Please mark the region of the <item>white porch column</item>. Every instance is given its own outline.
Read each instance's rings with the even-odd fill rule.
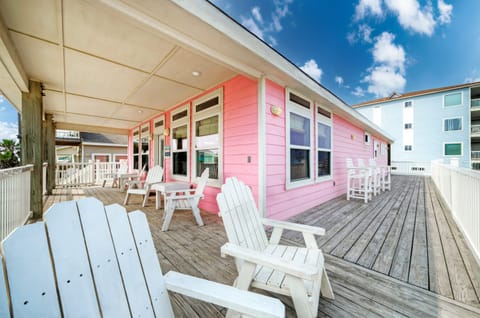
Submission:
[[[263,74],[258,80],[258,207],[262,214],[262,216],[266,216],[266,82],[265,77]]]

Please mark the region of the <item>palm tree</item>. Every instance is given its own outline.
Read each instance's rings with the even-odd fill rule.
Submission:
[[[3,139],[0,143],[0,169],[4,169],[14,167],[20,165],[19,156],[18,158],[19,152],[19,144],[15,141],[11,139]]]

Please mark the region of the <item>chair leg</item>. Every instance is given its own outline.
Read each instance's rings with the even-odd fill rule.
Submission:
[[[169,225],[173,216],[174,210],[175,212],[175,203],[170,201],[164,206],[164,219],[163,224],[161,230],[164,231],[168,231]]]
[[[194,199],[189,199],[189,203],[190,203],[193,215],[195,217],[196,221],[199,226],[203,226],[204,224],[202,219],[200,213],[198,206],[195,204]]]
[[[289,275],[287,275],[286,279],[290,290],[296,313],[298,318],[310,318],[317,317],[317,312],[313,312],[312,304],[308,301],[307,291],[303,279]],[[311,300],[313,301],[319,301],[318,300]]]
[[[144,201],[143,199],[142,207],[145,207],[149,197],[149,192],[147,191],[144,196]]]
[[[333,300],[335,298],[333,292],[329,279],[326,272],[326,270],[324,267],[322,275],[321,291],[321,295],[325,298],[331,299]]]
[[[128,203],[129,195],[131,195],[127,192],[129,191],[127,191],[124,201],[124,203],[125,207]]]

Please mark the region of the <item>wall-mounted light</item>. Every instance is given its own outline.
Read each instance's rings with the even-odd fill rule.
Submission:
[[[281,115],[283,111],[281,107],[280,106],[272,105],[270,109],[271,113],[275,116],[279,116]]]
[[[201,76],[201,72],[197,71],[192,71],[192,76],[197,77]]]
[[[355,135],[353,134],[351,134],[350,138],[353,140],[355,140]]]
[[[170,134],[170,129],[169,128],[165,128],[163,133],[165,137],[166,136],[169,136]]]

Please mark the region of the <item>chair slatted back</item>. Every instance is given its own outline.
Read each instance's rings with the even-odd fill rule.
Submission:
[[[360,158],[357,159],[358,167],[362,168],[366,168],[366,166],[364,160]]]
[[[225,183],[221,188],[221,192],[217,196],[217,201],[220,211],[219,215],[222,217],[229,242],[245,247],[261,251],[265,249],[268,244],[267,237],[254,199],[251,191],[249,187],[235,177],[227,178]]]
[[[164,171],[162,167],[157,165],[158,166],[155,166],[151,169],[148,172],[145,182],[145,184],[151,184],[161,182],[163,179],[163,175]]]
[[[16,317],[123,317],[127,316],[144,317],[173,317],[173,312],[166,290],[146,218],[142,212],[137,211],[127,215],[126,210],[120,205],[103,206],[101,202],[93,198],[78,200],[53,205],[45,215],[45,221],[19,227],[2,242],[13,314]],[[0,299],[3,304],[2,291],[0,285]],[[2,308],[0,304],[0,316],[4,317]]]
[[[128,164],[126,162],[122,162],[122,164],[121,162],[118,170],[117,175],[126,174],[128,171]]]
[[[197,186],[195,189],[195,194],[197,197],[195,198],[195,202],[197,206],[198,204],[200,199],[200,195],[202,195],[206,186],[207,182],[209,178],[209,168],[206,168],[202,173],[198,181]]]

